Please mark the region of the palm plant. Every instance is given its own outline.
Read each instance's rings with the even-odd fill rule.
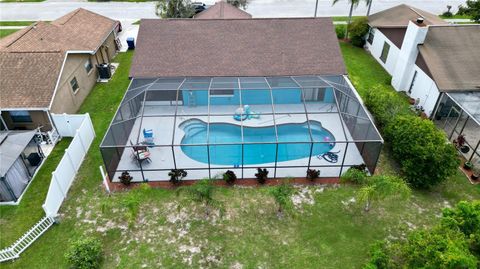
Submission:
[[[277,215],[280,217],[283,215],[284,209],[288,208],[292,204],[291,197],[294,191],[294,190],[290,183],[282,183],[282,184],[275,186],[270,189],[269,194],[272,195],[278,207],[277,211]]]
[[[359,4],[361,0],[348,0],[350,4],[349,18],[348,21],[346,29],[345,38],[348,39],[348,34],[349,28],[352,18],[353,11]],[[332,6],[333,5],[334,5],[340,1],[341,0],[333,0]],[[367,0],[365,1],[369,1],[371,0]]]
[[[388,197],[397,197],[401,198],[406,199],[410,196],[411,190],[408,186],[403,179],[395,176],[386,176],[380,175],[378,176],[373,176],[368,178],[368,181],[365,186],[360,189],[359,192],[358,197],[360,201],[365,202],[364,210],[367,212],[370,210],[372,202],[382,200]]]
[[[222,214],[223,210],[223,205],[221,201],[215,199],[213,195],[216,189],[216,187],[210,179],[203,179],[190,186],[182,186],[177,189],[177,196],[181,192],[187,192],[188,196],[191,201],[203,204],[205,208],[205,216],[207,217],[210,215],[211,209],[219,209]]]

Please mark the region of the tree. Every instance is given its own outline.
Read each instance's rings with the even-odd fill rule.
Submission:
[[[463,233],[467,239],[469,243],[471,252],[477,255],[478,258],[480,258],[480,200],[476,200],[471,202],[463,201],[459,202],[454,208],[445,208],[443,211],[442,226],[455,230],[459,231]]]
[[[404,174],[407,180],[413,187],[420,188],[429,188],[445,180],[456,172],[460,162],[455,148],[452,144],[448,142],[443,132],[437,129],[431,121],[422,119],[418,116],[411,115],[407,116],[396,116],[388,125],[385,129],[385,135],[391,144],[394,157],[400,162]]]
[[[269,194],[272,195],[278,207],[277,212],[278,217],[282,216],[285,209],[291,206],[292,200],[291,202],[291,197],[294,191],[294,190],[291,184],[285,182],[281,184],[273,187],[269,190]]]
[[[373,0],[366,0],[367,10],[366,16],[368,17],[370,14],[372,4]]]
[[[470,16],[472,20],[478,23],[479,21],[480,23],[480,1],[478,0],[468,0],[466,1],[466,5],[465,7],[462,5],[459,6],[457,14]]]
[[[222,202],[214,198],[213,195],[217,187],[212,183],[210,179],[203,179],[190,186],[182,186],[177,189],[177,195],[183,191],[187,193],[191,201],[195,202],[202,203],[205,208],[205,216],[208,217],[211,209],[218,209],[222,212],[223,208],[222,207]]]
[[[348,1],[350,5],[349,17],[346,29],[345,38],[348,39],[348,35],[350,23],[351,23],[353,10],[358,6],[361,0],[348,0]],[[333,5],[334,5],[340,1],[341,0],[333,0],[332,6]]]
[[[227,4],[228,3],[238,8],[242,8],[242,9],[246,10],[249,0],[227,0]]]
[[[195,13],[194,8],[189,0],[161,0],[156,3],[156,15],[162,18],[191,18]]]
[[[369,30],[368,22],[367,18],[363,17],[359,18],[357,18],[349,25],[350,39],[352,45],[359,47],[363,47],[365,43],[365,37],[367,34]]]
[[[370,210],[372,202],[382,200],[388,197],[399,197],[405,199],[409,197],[411,193],[410,189],[403,179],[395,176],[381,175],[372,176],[367,179],[367,183],[359,191],[358,197],[360,201],[365,202],[364,210],[367,212]]]

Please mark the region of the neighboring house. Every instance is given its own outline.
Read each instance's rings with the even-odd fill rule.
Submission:
[[[434,15],[406,5],[401,5],[369,16],[370,33],[367,38],[366,48],[370,51],[372,55],[385,69],[392,77],[392,86],[398,91],[403,91],[412,98],[416,100],[416,107],[421,110],[446,132],[449,139],[456,139],[458,135],[463,134],[467,136],[467,143],[471,149],[465,156],[469,160],[480,160],[480,155],[478,147],[480,140],[480,25],[476,24],[467,25],[463,24],[456,25],[448,24]]]
[[[130,71],[131,83],[103,140],[100,148],[109,179],[117,183],[122,173],[128,171],[135,181],[168,181],[171,177],[171,169],[186,170],[186,179],[212,178],[230,169],[240,178],[255,178],[258,166],[269,170],[269,178],[305,177],[307,169],[321,170],[321,177],[336,179],[351,166],[365,163],[371,173],[375,170],[383,141],[356,92],[346,76],[346,70],[331,18],[296,18],[224,19],[143,19],[140,25],[137,44]]]
[[[36,133],[35,129],[30,131],[0,131],[0,202],[15,202],[19,199],[23,192],[23,191],[30,181],[36,170],[40,165],[44,157],[42,150],[35,140]]]
[[[119,22],[80,8],[61,17],[49,23],[41,21],[33,24],[0,40],[0,105],[2,128],[10,130],[30,130],[39,128],[43,132],[51,131],[54,127],[49,113],[75,113],[94,86],[98,78],[97,64],[110,63],[118,50],[116,38],[117,31],[120,27]]]
[[[247,19],[252,18],[252,15],[240,9],[233,6],[222,0],[217,2],[212,6],[205,10],[195,15],[193,19]]]

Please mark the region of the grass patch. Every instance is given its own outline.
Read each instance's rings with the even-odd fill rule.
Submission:
[[[0,21],[0,26],[28,26],[36,22],[37,21]]]
[[[349,17],[347,16],[333,16],[335,17],[331,17],[333,22],[338,21],[344,21],[348,22]],[[366,16],[352,16],[352,21],[359,18],[363,18]]]
[[[24,253],[18,261],[5,264],[4,268],[67,268],[63,255],[68,246],[68,240],[84,234],[97,236],[102,240],[105,250],[102,268],[194,268],[203,267],[226,268],[241,265],[245,268],[359,268],[368,258],[369,247],[374,241],[388,237],[401,237],[410,229],[433,226],[438,223],[441,209],[462,200],[480,199],[480,189],[473,186],[459,173],[431,191],[414,191],[411,200],[400,203],[388,200],[374,205],[370,213],[363,213],[362,205],[355,203],[348,205],[343,204],[356,195],[357,186],[301,187],[308,199],[282,219],[278,219],[274,202],[267,192],[269,188],[221,188],[215,198],[225,203],[225,212],[222,218],[215,212],[206,220],[202,206],[184,200],[183,193],[178,197],[174,191],[144,188],[127,192],[117,192],[107,197],[101,187],[101,177],[97,167],[102,164],[98,146],[128,85],[128,70],[133,52],[120,53],[115,60],[121,64],[112,80],[106,84],[98,84],[83,104],[81,112],[90,112],[96,133],[96,137],[61,210],[61,223],[54,226]],[[351,78],[356,78],[355,84],[364,94],[373,86],[379,84],[389,90],[383,69],[364,50],[341,44]],[[382,151],[378,171],[385,174],[398,174],[398,169],[387,148]],[[9,232],[1,225],[2,233]]]
[[[63,138],[56,146],[39,170],[22,198],[20,205],[16,206],[0,206],[0,222],[2,234],[0,237],[0,249],[1,249],[12,244],[30,228],[43,217],[44,213],[42,206],[45,200],[48,190],[53,172],[57,166],[64,154],[65,150],[71,142],[71,138]]]
[[[134,25],[139,25],[141,21],[142,20],[138,20],[133,23],[131,24]]]
[[[6,37],[7,36],[21,29],[0,29],[0,38]]]
[[[448,17],[449,16],[439,15],[440,18],[445,19],[470,19],[472,18],[468,15],[455,15]]]

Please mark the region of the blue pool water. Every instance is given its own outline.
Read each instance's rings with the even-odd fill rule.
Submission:
[[[210,123],[209,138],[210,162],[215,165],[242,166],[241,127],[238,125],[226,123]],[[274,143],[272,144],[244,144],[243,165],[249,165],[269,163],[274,163],[276,154],[275,133],[274,125],[265,127],[243,127],[244,143]],[[294,123],[277,125],[278,137],[279,142],[304,142],[306,143],[284,144],[278,144],[278,162],[306,158],[310,156],[311,142],[307,122],[302,123]],[[190,119],[180,124],[180,128],[184,129],[185,135],[182,139],[181,144],[182,151],[191,158],[199,162],[208,163],[207,146],[192,146],[192,144],[207,144],[207,123],[197,119]],[[335,141],[334,136],[327,130],[322,127],[320,122],[316,121],[310,121],[310,124],[314,141],[322,142],[326,139],[331,142]],[[318,144],[314,144],[312,151],[313,156],[321,154],[330,151],[333,147],[335,143],[322,143]],[[212,145],[219,143],[240,143],[237,145]]]

